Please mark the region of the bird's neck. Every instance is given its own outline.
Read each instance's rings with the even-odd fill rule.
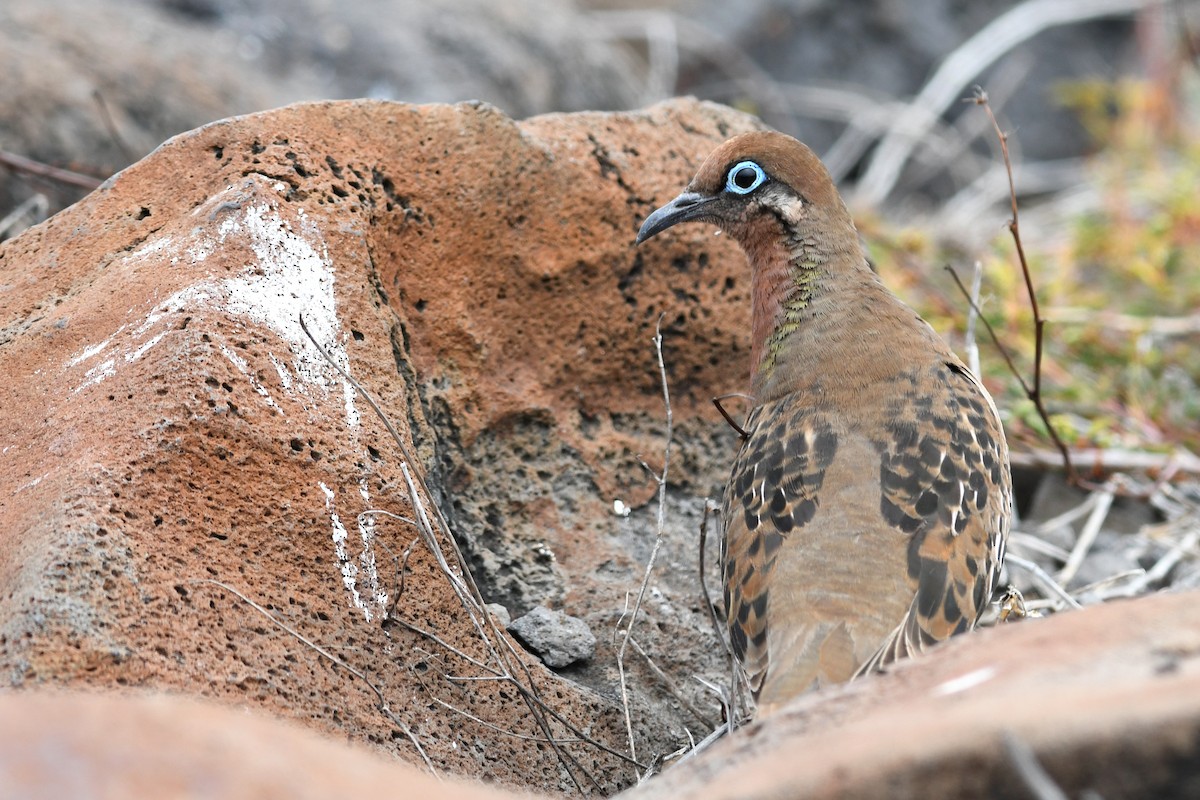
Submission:
[[[804,381],[817,376],[854,358],[853,345],[857,331],[870,324],[868,316],[895,301],[867,265],[856,238],[832,245],[801,236],[783,238],[761,247],[746,248],[752,269],[752,357],[751,394],[762,403],[795,390]]]

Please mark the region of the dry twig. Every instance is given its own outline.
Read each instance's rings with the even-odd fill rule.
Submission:
[[[1029,746],[1010,732],[1006,732],[1002,739],[1005,752],[1017,775],[1037,800],[1068,800],[1067,796],[1041,765],[1033,751]]]
[[[983,107],[998,137],[1008,177],[1012,216],[1008,226],[1014,242],[1032,312],[1035,332],[1035,346],[1032,383],[1027,382],[996,335],[994,330],[980,312],[972,296],[952,268],[948,268],[956,283],[974,310],[983,320],[993,342],[1002,355],[1011,372],[1017,379],[1026,395],[1034,405],[1053,442],[1058,449],[1069,481],[1080,486],[1088,485],[1077,473],[1071,461],[1069,450],[1052,424],[1042,398],[1041,385],[1045,319],[1041,316],[1032,277],[1020,235],[1018,204],[1008,145],[1008,135],[1001,129],[989,104],[986,93],[977,86],[972,102]]]
[[[1028,0],[996,18],[948,55],[919,93],[894,120],[892,129],[882,139],[869,166],[859,184],[856,199],[874,206],[880,205],[894,188],[907,161],[916,146],[976,76],[1014,47],[1049,28],[1109,16],[1128,14],[1148,4],[1151,0]]]
[[[501,634],[490,614],[445,516],[435,503],[430,511],[422,498],[434,496],[420,475],[414,475],[408,466],[417,462],[388,417],[373,398],[314,337],[301,315],[299,322],[305,334],[326,360],[371,408],[387,430],[404,458],[399,464],[415,515],[415,526],[424,544],[455,593],[488,654],[487,663],[472,657],[429,632],[395,618],[389,620],[427,638],[487,673],[486,679],[503,681],[514,687],[529,711],[531,718],[542,734],[543,739],[553,750],[580,794],[585,792],[577,774],[581,774],[599,791],[600,785],[590,771],[560,745],[561,739],[553,734],[552,721],[562,725],[575,737],[618,758],[633,761],[628,757],[589,737],[544,702],[536,686],[532,672],[509,637]],[[453,567],[441,546],[444,540],[454,559]]]
[[[213,579],[198,579],[189,582],[195,584],[210,584],[230,592],[264,616],[276,626],[317,653],[363,682],[377,698],[377,708],[410,740],[432,774],[436,777],[440,777],[413,731],[391,711],[380,688],[362,672],[358,670],[279,620],[266,609],[238,590],[227,584]]]
[[[0,150],[0,164],[18,172],[91,191],[99,187],[103,183],[99,179],[69,170],[49,165],[9,152]]]
[[[643,466],[653,475],[658,487],[658,505],[655,538],[628,623],[622,630],[621,623],[624,619],[618,621],[617,634],[622,640],[618,650],[617,659],[620,689],[631,758],[633,762],[637,761],[636,747],[629,707],[626,674],[624,664],[626,649],[632,639],[632,632],[653,572],[654,566],[664,538],[667,478],[670,462],[673,431],[673,417],[666,371],[663,357],[661,323],[664,315],[659,316],[653,341],[656,354],[665,409],[665,440],[662,473],[656,473],[643,462]],[[635,766],[634,771],[638,782],[644,779]]]

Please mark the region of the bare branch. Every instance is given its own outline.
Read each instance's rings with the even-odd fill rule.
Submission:
[[[663,467],[661,473],[653,475],[658,485],[658,505],[655,538],[628,623],[623,630],[617,629],[622,638],[617,657],[620,689],[630,750],[630,758],[637,761],[636,748],[629,708],[626,676],[624,665],[626,649],[632,638],[632,632],[653,572],[654,566],[664,538],[667,478],[670,462],[673,431],[673,417],[666,371],[662,350],[662,338],[661,323],[665,314],[659,317],[653,342],[656,354],[665,409],[666,424]],[[643,779],[635,767],[635,776],[639,783]]]
[[[1028,0],[996,18],[948,55],[912,102],[896,117],[892,128],[881,141],[871,162],[858,186],[855,199],[870,206],[879,206],[894,188],[907,161],[917,144],[979,74],[1003,55],[1021,43],[1050,28],[1105,17],[1129,14],[1149,4],[1153,0]]]
[[[413,731],[392,713],[381,690],[362,672],[358,670],[279,620],[266,609],[230,585],[213,579],[197,579],[189,582],[195,584],[210,584],[230,592],[261,614],[276,626],[334,664],[361,680],[372,692],[378,700],[377,707],[397,728],[401,730],[414,746],[429,770],[435,777],[440,777]]]
[[[0,164],[18,172],[91,191],[99,187],[104,182],[93,177],[69,170],[49,165],[9,152],[0,150]]]
[[[1005,732],[1002,739],[1005,751],[1016,773],[1036,800],[1068,800],[1067,796],[1041,765],[1030,747],[1010,732]]]

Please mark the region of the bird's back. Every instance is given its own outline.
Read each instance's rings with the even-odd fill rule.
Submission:
[[[1000,423],[985,391],[940,341],[915,328],[912,342],[898,335],[897,348],[885,364],[855,365],[849,352],[812,371],[812,380],[798,380],[796,388],[754,408],[745,425],[748,435],[735,461],[725,495],[724,581],[731,636],[761,708],[769,707],[816,686],[848,680],[865,667],[871,670],[973,626],[988,601],[1007,528],[1010,487]]]

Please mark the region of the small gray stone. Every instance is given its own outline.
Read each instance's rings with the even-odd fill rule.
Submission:
[[[527,614],[513,621],[507,628],[527,649],[539,656],[546,665],[552,668],[562,668],[579,661],[590,659],[595,652],[596,640],[585,621],[542,606],[537,606]]]
[[[503,605],[499,603],[488,603],[485,607],[489,613],[495,620],[498,626],[507,629],[511,624],[511,617],[507,608]]]

